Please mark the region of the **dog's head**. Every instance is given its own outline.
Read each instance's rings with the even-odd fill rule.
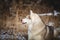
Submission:
[[[29,15],[27,15],[26,18],[25,18],[21,20],[23,24],[31,24],[32,23],[31,19]]]
[[[39,18],[38,14],[32,12],[34,11],[30,10],[30,15],[27,15],[26,18],[22,19],[22,23],[24,24],[28,24],[37,23],[41,22],[40,23],[42,22],[40,16]]]

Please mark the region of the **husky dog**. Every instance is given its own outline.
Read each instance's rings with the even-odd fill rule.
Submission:
[[[22,23],[25,24],[29,25],[28,26],[28,40],[46,40],[44,39],[49,36],[46,35],[49,35],[49,28],[47,27],[46,26],[42,21],[40,17],[39,18],[38,14],[34,13],[31,9],[30,11],[30,15],[27,15],[26,18],[22,19]]]

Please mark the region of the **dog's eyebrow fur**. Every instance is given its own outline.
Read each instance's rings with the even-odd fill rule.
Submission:
[[[30,15],[25,16],[30,19],[31,19]]]

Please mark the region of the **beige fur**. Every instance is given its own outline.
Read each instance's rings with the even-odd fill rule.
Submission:
[[[44,40],[45,32],[46,34],[45,26],[41,20],[41,19],[37,14],[32,12],[32,11],[29,12],[31,13],[30,16],[33,23],[32,25],[32,29],[30,30],[31,34],[29,34],[29,40]]]

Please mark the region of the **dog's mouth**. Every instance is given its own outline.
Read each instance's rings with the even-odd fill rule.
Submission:
[[[22,24],[26,24],[28,22],[22,22]]]

